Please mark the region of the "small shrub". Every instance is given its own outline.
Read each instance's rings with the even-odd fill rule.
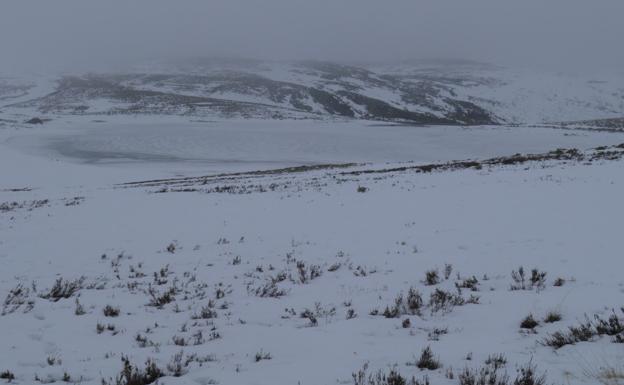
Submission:
[[[178,346],[186,346],[187,344],[187,343],[186,339],[182,336],[180,336],[174,335],[172,338],[173,343]]]
[[[272,358],[271,354],[267,352],[262,352],[264,351],[260,350],[261,351],[256,353],[254,358],[256,363],[257,362],[264,360],[268,360],[272,359]]]
[[[287,291],[278,287],[277,282],[273,281],[268,281],[263,285],[261,285],[255,288],[248,286],[248,291],[258,297],[265,298],[279,298],[283,296],[287,295]]]
[[[46,293],[41,295],[40,297],[51,301],[56,302],[60,300],[72,297],[75,293],[81,289],[83,284],[84,278],[82,278],[70,281],[71,280],[65,280],[62,278],[58,278],[55,283],[50,290]]]
[[[514,290],[526,290],[526,282],[524,269],[521,265],[518,270],[512,270],[511,277],[514,282],[509,289]]]
[[[532,288],[536,288],[539,290],[543,289],[545,286],[545,278],[547,273],[542,271],[540,271],[537,269],[532,269],[531,274],[530,283],[531,281],[531,286]]]
[[[150,300],[147,306],[152,306],[156,307],[161,308],[165,305],[175,300],[176,288],[173,286],[166,290],[162,293],[160,293],[150,285],[148,289],[148,293],[150,296]]]
[[[334,272],[338,270],[342,265],[343,264],[336,262],[338,263],[335,263],[330,266],[329,266],[327,270],[330,272]]]
[[[328,319],[329,317],[333,317],[336,313],[336,307],[326,308],[323,307],[320,302],[315,302],[314,310],[306,309],[300,313],[300,318],[307,318],[310,322],[310,326],[316,326],[318,323],[318,319],[323,318]]]
[[[449,311],[455,306],[460,306],[465,304],[465,300],[459,295],[444,291],[445,290],[437,289],[430,295],[429,305],[433,314],[439,311]]]
[[[363,186],[358,186],[356,191],[359,193],[364,193],[368,191],[368,188]]]
[[[435,285],[439,283],[440,281],[438,270],[430,270],[425,273],[425,278],[424,283],[429,286]]]
[[[458,374],[459,385],[509,385],[509,376],[505,373],[499,373],[498,368],[488,365],[487,365],[477,370],[466,368]]]
[[[499,370],[503,365],[496,366],[491,364],[487,364],[478,370],[473,370],[466,368],[458,375],[459,385],[544,385],[546,381],[545,374],[539,375],[536,374],[536,367],[530,362],[519,368],[515,379],[512,383],[507,373],[500,373]]]
[[[26,305],[23,312],[26,313],[33,309],[35,304],[34,300],[30,298],[31,289],[19,283],[15,288],[11,289],[8,294],[3,303],[1,315],[10,314],[18,310],[22,305]]]
[[[104,316],[109,317],[115,317],[119,316],[120,312],[120,309],[117,307],[113,307],[109,305],[107,305],[107,306],[103,308],[103,312]]]
[[[314,326],[318,325],[318,321],[315,314],[310,310],[309,309],[305,309],[300,315],[301,318],[307,318],[310,322],[310,326]]]
[[[578,326],[570,326],[567,331],[559,331],[552,334],[541,342],[543,344],[558,349],[566,345],[570,345],[579,342],[588,341],[597,336],[601,336],[605,335],[613,337],[613,342],[620,343],[624,342],[624,321],[618,317],[614,311],[606,320],[597,315],[594,316],[594,322],[588,319],[583,323]]]
[[[564,285],[566,281],[563,278],[559,277],[554,281],[553,286],[558,287],[560,287]]]
[[[541,290],[545,287],[545,278],[547,273],[540,271],[536,268],[531,270],[531,276],[527,278],[524,268],[521,265],[517,270],[513,270],[511,274],[512,278],[514,282],[509,289],[514,290],[530,290],[534,289]]]
[[[152,341],[148,340],[148,338],[139,333],[137,333],[137,334],[135,337],[135,341],[136,341],[139,348],[144,348],[150,346],[154,346],[154,344]]]
[[[417,290],[410,286],[406,299],[407,311],[412,314],[415,315],[419,314],[421,309],[423,305],[423,300],[420,294]]]
[[[535,320],[532,314],[530,314],[522,320],[519,326],[523,329],[528,329],[532,330],[539,325],[538,321]]]
[[[0,379],[4,379],[8,381],[6,382],[10,382],[15,379],[15,375],[10,371],[8,370],[4,370],[6,371],[0,372]]]
[[[96,330],[97,334],[100,334],[104,332],[104,331],[108,331],[112,332],[113,335],[115,335],[119,332],[116,330],[116,326],[113,324],[106,324],[108,325],[100,324],[99,321],[96,325]]]
[[[319,265],[311,265],[307,268],[305,262],[301,261],[297,261],[296,265],[298,273],[298,279],[299,283],[304,284],[308,283],[313,280],[321,276],[323,271]]]
[[[182,350],[173,356],[170,361],[167,365],[167,369],[170,375],[174,377],[180,377],[186,373],[185,366],[183,362],[182,363],[184,354]]]
[[[86,312],[84,309],[84,308],[77,298],[76,297],[75,305],[74,315],[79,316],[86,314]]]
[[[410,286],[406,299],[401,292],[395,299],[393,305],[386,306],[382,314],[385,318],[397,318],[403,315],[419,315],[423,304],[423,300],[419,292]],[[378,315],[378,310],[373,310],[370,315]]]
[[[445,263],[444,274],[444,279],[447,280],[449,279],[451,275],[453,270],[453,266],[452,265],[447,263],[446,265]]]
[[[436,359],[430,347],[428,346],[422,350],[421,355],[417,361],[416,360],[415,366],[421,369],[431,370],[435,370],[441,367],[441,365],[438,359]]]
[[[495,354],[493,355],[489,355],[487,359],[485,360],[485,364],[493,367],[497,369],[506,365],[507,364],[507,360],[504,354]]]
[[[121,372],[115,379],[114,381],[108,382],[102,378],[102,385],[147,385],[155,382],[164,375],[163,371],[158,367],[152,359],[148,359],[145,364],[145,369],[139,369],[138,366],[131,364],[128,358],[124,356],[122,356],[123,367]]]
[[[552,323],[556,322],[561,321],[562,317],[561,313],[560,313],[557,311],[552,311],[548,312],[544,319],[544,322],[547,323]]]
[[[411,322],[409,318],[405,318],[402,322],[402,327],[405,328],[410,328],[411,324]]]
[[[478,291],[478,286],[479,282],[478,280],[475,276],[471,276],[473,277],[464,280],[459,283],[455,283],[458,288],[468,289],[472,291]]]
[[[391,367],[388,373],[381,370],[371,374],[368,373],[368,364],[364,364],[363,368],[356,372],[352,373],[353,385],[430,385],[429,379],[425,376],[421,381],[417,380],[413,377],[410,379],[405,378],[397,371],[396,367]]]
[[[448,333],[448,328],[435,328],[429,332],[428,335],[428,339],[431,341],[437,341],[439,340],[441,335],[444,335]]]
[[[218,313],[213,309],[214,305],[214,304],[211,299],[209,302],[207,306],[203,306],[200,311],[199,314],[195,314],[190,317],[193,319],[213,319],[218,317]]]
[[[587,341],[591,340],[596,333],[590,321],[588,321],[576,327],[569,327],[567,332],[558,331],[545,338],[542,342],[543,345],[552,347],[558,349],[564,346],[574,344],[578,342]]]
[[[595,325],[596,333],[599,335],[603,335],[614,336],[624,332],[624,322],[618,318],[614,311],[613,313],[606,321],[598,316],[595,316],[596,323]]]
[[[545,374],[539,375],[536,374],[536,367],[530,362],[525,365],[519,368],[517,375],[512,385],[544,385],[546,381],[546,377]]]

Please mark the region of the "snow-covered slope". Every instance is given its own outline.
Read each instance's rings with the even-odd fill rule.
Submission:
[[[552,131],[558,135],[575,134],[588,145],[600,139],[607,146],[597,149],[557,150],[534,156],[515,155],[462,162],[318,165],[213,176],[192,176],[199,170],[179,164],[179,176],[166,175],[161,166],[141,162],[123,165],[99,165],[67,162],[63,157],[25,153],[8,136],[27,134],[33,136],[68,131],[63,121],[23,130],[0,130],[0,374],[18,384],[70,382],[85,384],[165,383],[170,384],[405,384],[398,379],[415,377],[419,384],[466,385],[460,378],[509,374],[509,385],[528,364],[538,377],[545,373],[549,384],[595,384],[622,369],[624,328],[621,243],[624,149],[620,133]],[[522,132],[526,141],[544,142],[536,128]],[[504,142],[506,135],[491,127],[490,137]],[[420,360],[427,346],[434,354],[428,362]],[[394,383],[380,380],[393,371]],[[530,314],[536,325],[524,321]]]
[[[159,64],[120,74],[94,74],[66,76],[59,79],[54,89],[42,94],[52,79],[46,79],[44,87],[38,86],[40,82],[27,79],[20,83],[14,79],[0,81],[0,117],[6,119],[21,114],[140,114],[183,115],[199,117],[236,117],[273,119],[296,118],[368,119],[423,124],[462,124],[538,123],[615,118],[620,118],[624,113],[624,77],[615,75],[586,77],[562,74],[515,70],[474,63],[422,63],[376,66],[358,66],[319,62],[273,62],[218,60],[198,60],[181,64]]]

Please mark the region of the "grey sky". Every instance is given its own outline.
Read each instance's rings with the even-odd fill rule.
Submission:
[[[349,61],[392,61],[436,57],[463,58],[505,64],[513,63],[563,68],[624,66],[624,53],[621,40],[624,35],[624,0],[276,0],[39,0],[3,0],[0,6],[0,70],[31,69],[63,69],[99,70],[155,57],[198,56],[239,56],[272,59],[315,59]]]

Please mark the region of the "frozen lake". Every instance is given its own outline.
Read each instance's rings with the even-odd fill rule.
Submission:
[[[386,125],[362,122],[274,121],[228,121],[201,123],[177,122],[159,123],[131,123],[111,122],[72,124],[72,128],[49,134],[27,135],[13,139],[16,143],[34,150],[75,162],[124,167],[155,165],[160,168],[192,171],[223,172],[269,168],[307,164],[361,162],[430,162],[509,155],[515,153],[540,153],[560,147],[576,147],[581,149],[624,141],[624,135],[609,133],[573,131],[524,127],[425,127]]]

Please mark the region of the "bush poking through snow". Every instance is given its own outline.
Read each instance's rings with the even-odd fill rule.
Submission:
[[[439,341],[441,335],[449,334],[448,333],[448,328],[438,328],[436,327],[428,333],[428,340],[433,341]]]
[[[253,294],[258,297],[265,298],[279,298],[283,296],[287,295],[287,291],[278,287],[276,281],[268,281],[264,284],[254,288],[250,286],[247,287],[249,293]]]
[[[547,323],[552,323],[556,322],[561,321],[562,317],[561,313],[557,311],[549,311],[546,315],[544,319],[544,322]]]
[[[323,308],[320,302],[316,302],[315,305],[314,311],[306,308],[305,310],[300,313],[300,317],[306,319],[310,321],[310,326],[318,326],[318,318],[323,318],[327,319],[334,316],[336,312],[336,307],[327,308]]]
[[[417,380],[413,377],[410,379],[405,378],[397,371],[396,367],[391,367],[388,373],[380,370],[375,373],[368,374],[368,364],[366,363],[359,371],[352,373],[353,385],[430,385],[429,379],[425,376],[421,381]]]
[[[479,290],[478,287],[479,282],[477,278],[475,276],[471,276],[473,277],[465,279],[464,280],[458,283],[456,283],[456,287],[460,288],[461,289],[468,289],[475,292]]]
[[[152,359],[148,359],[145,364],[145,368],[141,370],[138,366],[131,364],[128,358],[122,355],[123,368],[119,375],[115,378],[114,383],[112,379],[109,382],[102,378],[102,385],[147,385],[155,382],[164,375],[163,371],[158,367]]]
[[[530,290],[534,289],[541,290],[545,288],[545,278],[547,273],[540,271],[536,268],[531,270],[531,276],[527,277],[524,269],[521,265],[517,270],[513,270],[511,274],[512,278],[514,282],[509,289],[514,290]]]
[[[119,307],[114,307],[110,305],[105,305],[107,306],[103,308],[103,312],[104,316],[109,317],[115,317],[119,316],[120,312],[120,311]]]
[[[386,307],[382,315],[387,318],[397,318],[403,315],[419,315],[421,309],[423,305],[423,301],[421,296],[419,292],[413,288],[411,286],[405,299],[401,293],[396,298],[392,306],[386,306]]]
[[[74,313],[76,316],[80,316],[86,314],[86,312],[84,308],[77,298],[76,297],[75,304],[75,308]]]
[[[498,367],[487,365],[477,370],[466,368],[458,374],[459,385],[509,385],[509,376],[505,373],[500,373]]]
[[[173,286],[163,292],[162,294],[160,293],[150,285],[148,289],[148,293],[150,296],[150,300],[148,304],[150,306],[161,308],[165,305],[175,300],[176,288]]]
[[[198,314],[193,314],[190,318],[194,320],[201,319],[213,319],[218,317],[217,311],[213,309],[214,307],[214,303],[211,299],[207,306],[203,306]]]
[[[255,354],[254,360],[255,362],[259,362],[263,360],[271,360],[272,358],[271,354],[267,352],[263,352],[263,350],[261,350]]]
[[[425,273],[425,277],[424,284],[430,286],[435,285],[439,283],[440,281],[438,270],[430,270]]]
[[[415,362],[415,366],[423,370],[436,370],[441,367],[441,363],[434,355],[429,345],[427,347],[422,350],[421,355],[417,361]]]
[[[522,320],[519,326],[523,329],[528,329],[532,330],[539,325],[539,322],[535,320],[532,314],[530,314]]]
[[[11,289],[8,294],[3,303],[2,311],[0,315],[10,314],[18,310],[22,305],[26,305],[23,312],[26,313],[33,309],[34,305],[34,300],[30,299],[30,288],[26,287],[19,283],[15,288]]]
[[[460,295],[451,293],[440,289],[436,289],[430,296],[429,305],[433,314],[439,311],[450,311],[453,307],[458,306],[464,305],[466,302]]]
[[[10,382],[15,379],[15,375],[10,371],[8,370],[4,370],[6,371],[0,372],[0,379],[4,379],[8,381],[6,382]]]
[[[54,302],[71,297],[82,288],[84,277],[71,281],[60,278],[57,279],[52,287],[47,293],[40,295],[41,298],[47,299]]]
[[[536,366],[532,364],[532,361],[521,367],[517,370],[517,375],[512,385],[545,385],[546,381],[546,377],[545,374],[539,375],[536,372]]]
[[[97,334],[100,334],[104,332],[105,331],[110,331],[114,335],[118,334],[118,330],[117,332],[116,327],[114,324],[111,324],[105,325],[98,322],[96,325],[96,330]]]
[[[449,263],[445,264],[444,273],[444,279],[447,280],[449,279],[452,273],[453,269],[453,268],[452,264],[447,264]]]
[[[492,355],[489,355],[487,359],[485,360],[485,364],[493,367],[497,369],[502,367],[506,365],[507,364],[507,360],[504,354],[496,354]]]
[[[580,342],[589,341],[596,337],[600,337],[604,335],[613,337],[613,342],[618,343],[624,342],[624,320],[620,318],[614,312],[607,320],[597,315],[594,316],[594,321],[588,319],[583,323],[577,326],[570,326],[567,331],[557,331],[542,341],[543,345],[552,347],[558,349],[566,345],[571,345]]]
[[[180,377],[186,373],[185,366],[182,361],[183,359],[184,352],[180,351],[173,356],[170,361],[167,365],[167,369],[170,375],[174,377]]]
[[[307,268],[305,262],[301,261],[297,261],[296,264],[298,275],[298,283],[305,284],[321,276],[323,272],[319,265],[311,265]]]
[[[502,373],[498,370],[505,364],[497,360],[488,363],[486,360],[486,365],[477,370],[466,368],[458,375],[459,385],[545,385],[546,379],[545,374],[537,375],[536,368],[531,361],[517,370],[517,376],[512,383],[506,372]]]

